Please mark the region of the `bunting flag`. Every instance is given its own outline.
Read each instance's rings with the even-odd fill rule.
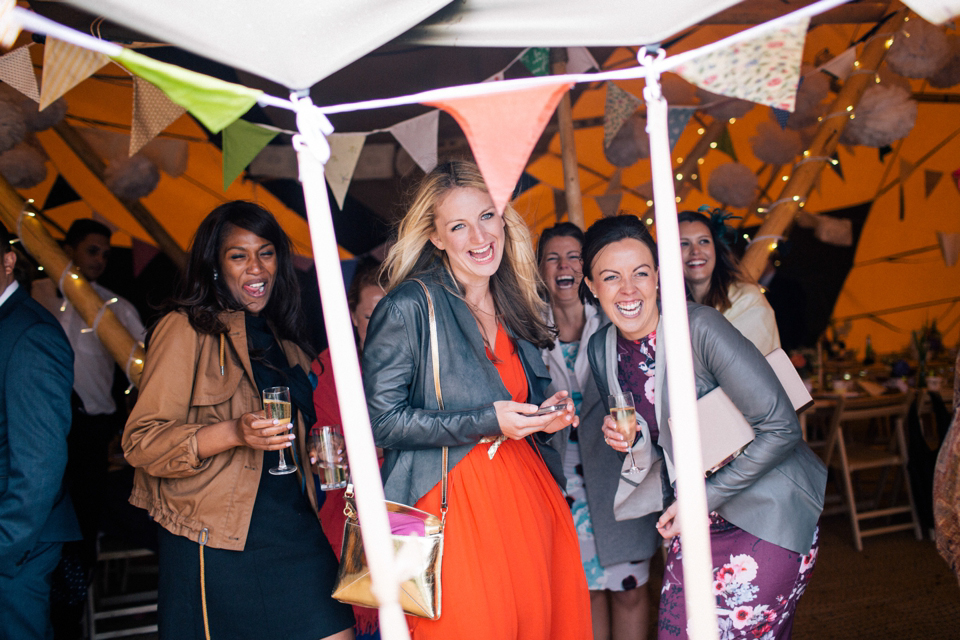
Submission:
[[[951,176],[954,182],[955,186],[960,190],[960,167],[951,173]]]
[[[772,108],[773,115],[777,123],[780,125],[781,129],[785,129],[790,115],[790,112],[782,109]]]
[[[838,152],[834,151],[831,157],[832,162],[829,163],[830,168],[839,176],[841,180],[844,180],[844,176],[843,171],[841,166]]]
[[[152,84],[138,77],[134,77],[133,107],[129,155],[132,156],[178,118],[185,113],[185,109],[181,106],[174,103],[159,89]]]
[[[160,253],[158,248],[135,237],[131,237],[132,243],[131,249],[133,262],[133,273],[135,278],[139,276],[150,262]]]
[[[600,66],[590,52],[586,47],[567,47],[567,54],[568,59],[567,63],[566,72],[570,74],[576,74],[583,73],[591,69],[595,69],[599,70]]]
[[[621,192],[622,188],[622,169],[618,167],[614,171],[608,180],[604,195]]]
[[[682,106],[670,106],[668,112],[668,122],[669,142],[671,150],[674,148],[681,135],[685,129],[691,117],[698,107]]]
[[[528,49],[521,55],[520,60],[529,71],[535,76],[544,76],[550,74],[549,61],[550,56],[548,48],[540,47],[533,47]]]
[[[570,89],[571,83],[558,83],[506,92],[455,98],[429,103],[450,113],[458,123],[466,136],[498,212],[502,213],[534,147],[561,98]]]
[[[439,110],[432,111],[394,125],[388,129],[395,138],[425,173],[429,173],[438,163],[437,154]]]
[[[175,103],[183,107],[213,133],[218,133],[235,121],[255,104],[264,92],[184,69],[175,65],[162,62],[128,49],[124,49],[113,59],[134,74],[158,87]]]
[[[942,256],[947,267],[951,267],[957,264],[958,258],[958,254],[960,254],[960,233],[950,233],[937,231],[937,236]]]
[[[39,110],[44,109],[68,91],[110,62],[110,58],[102,54],[79,47],[47,36],[44,47],[44,58],[42,82],[39,104]]]
[[[223,190],[227,191],[229,187],[258,154],[277,136],[278,131],[269,129],[257,124],[238,119],[223,130],[222,152],[223,174]]]
[[[674,69],[680,76],[695,85],[711,92],[771,106],[793,112],[795,104],[804,44],[809,18],[804,18],[791,24],[765,32],[753,40],[732,45],[728,48],[703,55]]]
[[[62,174],[58,174],[41,208],[45,211],[67,204],[82,200],[79,195],[65,179]]]
[[[719,135],[716,141],[716,149],[728,155],[734,162],[739,162],[736,154],[731,136],[729,132],[729,128],[725,126]]]
[[[893,152],[893,147],[890,145],[885,145],[878,148],[878,156],[879,162],[883,163],[886,157],[889,153]],[[854,152],[853,149],[847,149],[852,153]]]
[[[857,56],[855,46],[849,48],[829,61],[817,68],[818,71],[824,71],[841,80],[845,80],[853,70]]]
[[[701,193],[703,193],[703,190],[701,174],[699,172],[692,174],[688,175],[688,183],[694,188]]]
[[[266,179],[282,179],[299,180],[299,169],[297,153],[290,145],[269,145],[264,148],[249,165],[247,172],[249,176]]]
[[[525,171],[521,175],[517,183],[515,190],[512,195],[511,199],[515,199],[522,194],[540,183],[538,179]]]
[[[915,165],[909,161],[905,160],[901,155],[900,162],[900,182],[902,186],[915,169]]]
[[[501,70],[483,81],[483,83],[490,82],[494,82],[501,81],[505,79],[505,71]]]
[[[593,196],[604,217],[613,217],[618,213],[622,197],[622,193],[611,193],[598,196]]]
[[[919,14],[925,20],[935,25],[940,25],[950,20],[960,14],[960,0],[906,0],[905,4],[912,10]]]
[[[331,150],[331,155],[325,166],[325,174],[327,181],[340,209],[342,210],[344,199],[348,189],[367,135],[366,133],[346,133],[338,134],[334,133],[327,137]]]
[[[940,171],[926,169],[925,172],[925,197],[928,198],[938,185],[944,174]]]
[[[608,147],[625,122],[637,109],[643,102],[638,98],[608,80],[606,84],[606,98],[603,123],[604,127],[604,148]]]
[[[19,48],[0,57],[0,80],[36,102],[40,102],[40,96],[36,74],[34,70],[30,49],[34,44],[30,44]]]

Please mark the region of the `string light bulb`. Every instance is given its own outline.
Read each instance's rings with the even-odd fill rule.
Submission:
[[[682,173],[678,173],[676,174],[676,178],[678,181],[682,181],[683,179],[683,175]]]
[[[710,148],[712,149],[716,149],[718,145],[718,143],[716,142],[711,142],[710,144]]]
[[[730,118],[728,121],[729,124],[735,124],[736,120],[736,118]]]
[[[705,129],[701,127],[697,129],[697,133],[700,135],[702,135],[705,133]]]

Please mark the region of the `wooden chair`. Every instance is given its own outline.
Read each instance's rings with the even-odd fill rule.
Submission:
[[[843,490],[851,520],[856,550],[863,551],[862,537],[913,529],[918,540],[923,538],[913,499],[907,467],[907,449],[904,424],[914,398],[913,391],[909,393],[858,400],[839,398],[829,428],[825,450],[825,463],[842,474]],[[854,489],[854,474],[868,470],[879,470],[876,493],[871,506],[864,508],[864,502],[858,503]],[[884,420],[889,428],[878,439],[879,443],[867,443],[864,437],[851,437],[850,428],[853,422]],[[907,504],[898,504],[899,489],[894,489],[889,500],[890,506],[882,507],[886,482],[891,471],[898,471],[906,492]],[[861,525],[861,521],[894,516],[908,513],[910,521],[866,528]]]

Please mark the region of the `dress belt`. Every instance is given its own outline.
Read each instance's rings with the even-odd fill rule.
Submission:
[[[479,440],[479,443],[494,443],[489,447],[487,452],[490,460],[492,460],[501,444],[507,440],[506,435],[501,435],[499,436],[490,436],[484,437]]]

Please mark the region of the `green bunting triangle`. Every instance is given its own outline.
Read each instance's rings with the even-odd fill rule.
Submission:
[[[716,141],[716,149],[728,155],[734,162],[738,162],[732,139],[729,132],[728,127],[724,127]]]
[[[278,132],[244,120],[238,119],[223,130],[223,188],[225,192],[233,182],[261,151],[267,145],[275,138]]]
[[[114,60],[132,73],[148,81],[160,89],[175,103],[183,107],[213,133],[218,133],[235,121],[255,104],[263,92],[184,69],[175,65],[162,62],[125,48]]]
[[[521,61],[534,76],[542,76],[549,75],[549,49],[541,47],[534,47],[528,49],[521,57]]]

